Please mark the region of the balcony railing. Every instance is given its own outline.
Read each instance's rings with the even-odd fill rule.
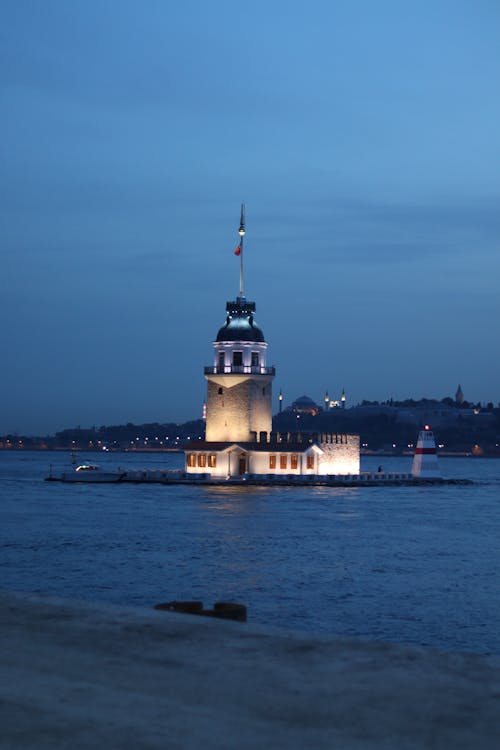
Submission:
[[[251,374],[260,375],[275,376],[275,367],[268,367],[245,365],[227,365],[223,366],[209,366],[204,368],[204,375],[217,374]]]

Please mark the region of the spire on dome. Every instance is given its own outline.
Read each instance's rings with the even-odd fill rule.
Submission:
[[[239,250],[240,266],[240,276],[239,297],[244,298],[243,276],[243,253],[244,237],[246,232],[245,225],[245,205],[243,202],[241,205],[240,226],[238,232],[240,236]]]

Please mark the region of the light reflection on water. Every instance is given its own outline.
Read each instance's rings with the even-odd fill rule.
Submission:
[[[470,486],[343,488],[210,487],[142,485],[67,485],[41,482],[50,462],[61,469],[68,455],[31,453],[0,453],[0,567],[2,588],[150,606],[160,600],[200,598],[208,605],[222,599],[246,602],[252,621],[281,627],[431,645],[451,649],[500,653],[498,574],[500,559],[500,461],[483,459],[441,460],[443,471],[447,476],[476,477],[480,482]],[[173,454],[106,454],[100,465],[139,468],[178,468],[183,457]],[[384,459],[385,471],[408,471],[408,459]],[[376,469],[381,460],[365,461],[364,470]]]

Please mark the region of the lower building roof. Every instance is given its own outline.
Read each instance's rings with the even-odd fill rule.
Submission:
[[[238,448],[245,451],[276,453],[282,452],[291,453],[297,453],[304,452],[312,448],[317,450],[321,450],[316,442],[295,442],[297,443],[285,442],[241,442],[237,441],[227,442],[191,441],[183,446],[186,451],[195,451],[218,452],[229,450],[233,448]]]

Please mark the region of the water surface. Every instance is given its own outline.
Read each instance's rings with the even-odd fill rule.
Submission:
[[[173,599],[202,599],[208,606],[221,599],[247,603],[250,621],[286,628],[487,653],[500,653],[500,461],[495,459],[440,459],[444,475],[477,479],[472,486],[341,488],[255,488],[140,485],[69,485],[42,481],[52,463],[56,471],[69,462],[66,453],[0,451],[0,587],[20,591],[146,606]],[[180,454],[103,454],[98,457],[101,466],[129,468],[179,468],[183,462]],[[410,458],[384,458],[384,471],[409,471]],[[363,459],[362,470],[376,470],[381,459]]]

